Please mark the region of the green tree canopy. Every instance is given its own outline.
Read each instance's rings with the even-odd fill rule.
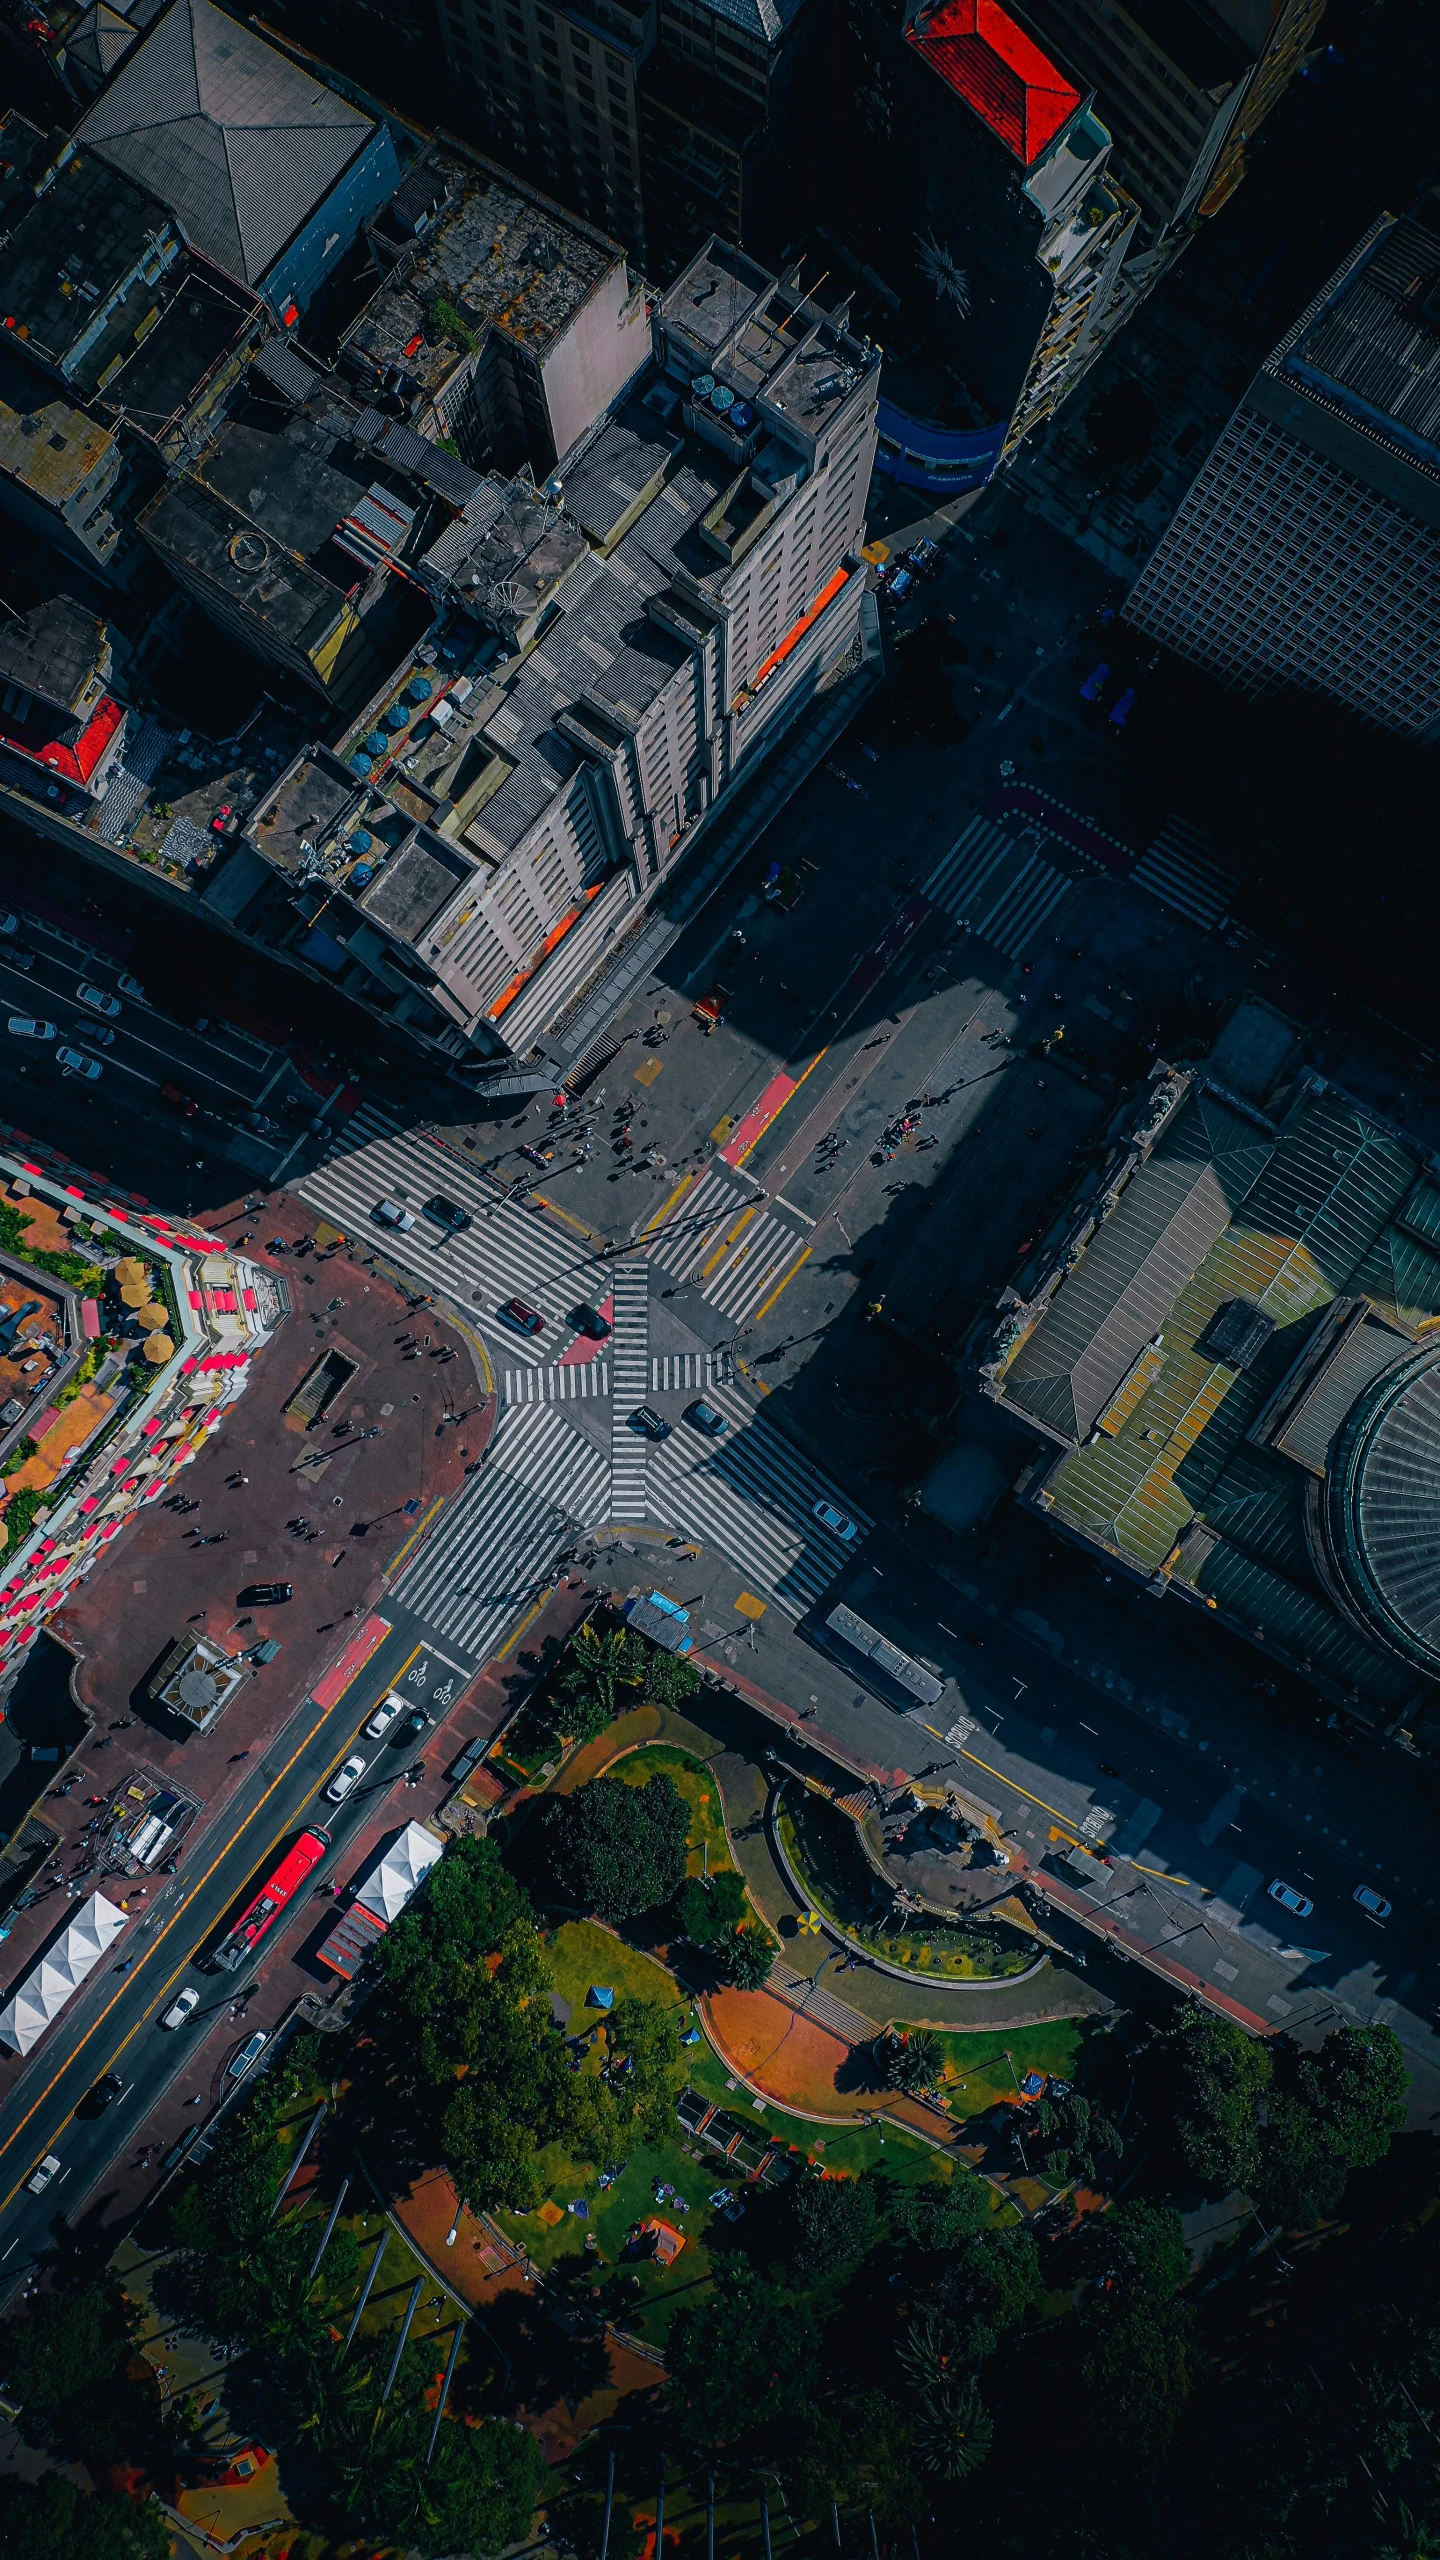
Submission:
[[[154,2501],[87,2494],[58,2472],[49,2472],[36,2482],[13,2477],[0,2479],[0,2540],[10,2560],[169,2560],[172,2534]]]
[[[763,2434],[806,2412],[813,2400],[818,2341],[805,2306],[787,2303],[778,2288],[740,2263],[723,2271],[710,2294],[680,2311],[671,2327],[665,2351],[672,2399],[688,2441],[706,2448],[726,2447]]]
[[[617,2113],[622,2122],[653,2138],[663,2138],[673,2130],[672,2100],[681,2076],[680,2018],[673,2005],[628,1994],[616,2006],[607,2022],[607,2044],[611,2062],[610,2082]]]
[[[996,2350],[1004,2333],[1022,2323],[1040,2299],[1043,2291],[1036,2242],[1026,2227],[974,2234],[956,2247],[938,2281],[920,2302],[900,2358],[913,2381],[922,2385],[958,2374],[970,2375]]]
[[[745,1918],[746,1896],[743,1878],[733,1869],[724,1869],[707,1880],[697,1876],[687,1877],[677,1897],[676,1914],[681,1933],[697,1946],[709,1947]]]
[[[528,2539],[535,2510],[550,2476],[540,2444],[525,2426],[493,2418],[478,2429],[457,2424],[443,2425],[427,2487],[434,2523],[421,2537],[423,2547],[432,2553],[491,2553],[511,2547]]]
[[[869,2178],[835,2178],[812,2171],[799,2177],[789,2190],[790,2241],[792,2262],[803,2283],[828,2277],[863,2259],[874,2246],[879,2232],[873,2183]]]
[[[887,2199],[886,2215],[893,2235],[929,2252],[953,2251],[988,2226],[994,2213],[994,2190],[958,2164],[947,2187],[894,2186]]]
[[[603,1776],[550,1804],[544,1817],[546,1844],[557,1889],[564,1898],[614,1923],[644,1913],[671,1901],[684,1878],[689,1810],[670,1776],[659,1772],[638,1788],[615,1776]]]
[[[1081,2261],[1085,2269],[1101,2286],[1163,2298],[1175,2294],[1189,2277],[1189,2255],[1179,2214],[1171,2207],[1137,2199],[1124,2202],[1087,2221],[1082,2238]]]
[[[1259,2109],[1271,2081],[1273,2062],[1269,2046],[1196,2002],[1184,2004],[1155,2048],[1163,2100],[1185,2169],[1212,2196],[1252,2188],[1259,2165]]]
[[[1350,2170],[1374,2165],[1387,2154],[1392,2137],[1404,2125],[1408,2075],[1399,2041],[1388,2027],[1343,2025],[1332,2031],[1316,2053],[1282,2046],[1260,2138],[1258,2173],[1252,2189],[1263,2217],[1286,2228],[1302,2227],[1337,2210]]]
[[[877,2040],[876,2051],[889,2085],[910,2094],[916,2094],[933,2086],[944,2064],[944,2049],[940,2036],[928,2028],[916,2027],[902,2033],[893,2029]]]
[[[6,2361],[11,2392],[26,2410],[50,2410],[78,2393],[106,2386],[129,2362],[131,2314],[120,2287],[109,2277],[97,2277],[76,2287],[41,2293],[26,2316],[6,2332]]]
[[[566,1652],[551,1693],[551,1720],[557,1729],[584,1743],[596,1738],[622,1709],[627,1691],[633,1695],[639,1687],[646,1649],[638,1635],[623,1627],[608,1630],[591,1618],[578,1631]]]

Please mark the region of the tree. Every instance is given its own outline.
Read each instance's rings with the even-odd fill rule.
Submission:
[[[918,2309],[900,2351],[901,2362],[912,2380],[921,2386],[956,2373],[971,2375],[997,2348],[1004,2333],[1022,2323],[1043,2294],[1036,2243],[1028,2228],[1012,2228],[969,2237],[953,2254],[943,2274]]]
[[[796,2493],[796,2505],[812,2515],[826,2515],[833,2499],[841,2508],[860,2506],[872,2512],[877,2527],[888,2534],[918,2523],[928,2513],[934,2494],[918,2455],[916,2418],[911,2408],[884,2390],[868,2389],[849,2395],[841,2404],[814,2411],[781,2450],[780,2458]]]
[[[887,2084],[915,2096],[933,2086],[944,2064],[944,2049],[939,2035],[927,2028],[914,2028],[904,2032],[890,2030],[876,2042],[875,2051],[885,2073]]]
[[[554,1881],[564,1897],[614,1923],[644,1913],[672,1900],[683,1878],[688,1837],[688,1808],[670,1777],[661,1772],[638,1788],[615,1776],[600,1777],[548,1807],[543,1821]]]
[[[8,2371],[10,2391],[27,2412],[53,2409],[76,2394],[106,2387],[129,2361],[130,2313],[123,2293],[114,2280],[100,2276],[75,2288],[40,2295],[29,2313],[8,2332]]]
[[[1215,2196],[1252,2188],[1259,2164],[1259,2110],[1271,2080],[1273,2063],[1270,2047],[1196,2003],[1186,2003],[1156,2047],[1164,2099],[1184,2166],[1206,2193]]]
[[[886,2210],[892,2234],[929,2253],[955,2250],[988,2226],[995,2208],[995,2191],[962,2166],[957,2166],[946,2188],[896,2187],[890,2194]]]
[[[768,1980],[774,1960],[774,1942],[758,1920],[745,1925],[737,1924],[723,1932],[714,1949],[720,1970],[731,1985],[742,1990],[759,1990]]]
[[[628,1629],[603,1631],[588,1619],[573,1638],[553,1687],[553,1722],[582,1743],[595,1739],[621,1710],[621,1691],[636,1689],[643,1664],[642,1641]]]
[[[0,2480],[0,2540],[10,2560],[169,2560],[172,2536],[158,2507],[150,2500],[86,2494],[60,2473],[51,2471],[36,2482],[11,2477]]]
[[[917,2446],[925,2468],[951,2482],[967,2477],[985,2461],[993,2443],[993,2423],[972,2384],[947,2377],[929,2386],[921,2393],[917,2415]]]
[[[696,1694],[700,1686],[700,1674],[692,1662],[683,1656],[642,1640],[644,1660],[638,1685],[645,1700],[660,1706],[678,1706]]]
[[[1188,2305],[1142,2286],[1099,2297],[1086,2315],[1080,2371],[1088,2428],[1107,2442],[1113,2455],[1146,2472],[1158,2468],[1168,2453],[1190,2385],[1189,2344],[1192,2323]]]
[[[708,2296],[678,2313],[669,2333],[665,2354],[672,2398],[687,2439],[700,2447],[718,2447],[761,2434],[805,2413],[813,2397],[817,2338],[806,2307],[787,2303],[778,2289],[742,2263],[727,2269]]]
[[[1118,2129],[1077,2090],[1055,2101],[1042,2096],[1036,2111],[1037,2132],[1047,2147],[1042,2155],[1044,2169],[1050,2177],[1096,2179],[1100,2160],[1118,2157],[1123,2147]]]
[[[875,2244],[878,2228],[873,2183],[867,2178],[839,2178],[812,2171],[800,2177],[790,2188],[791,2258],[801,2282],[821,2281],[866,2257]]]
[[[1086,2222],[1079,2259],[1084,2270],[1102,2287],[1161,2298],[1175,2294],[1190,2275],[1189,2254],[1179,2214],[1172,2207],[1131,2199]]]
[[[672,2005],[630,1994],[618,2003],[607,2024],[607,2044],[611,2065],[609,2077],[617,2115],[637,2133],[660,2139],[673,2130],[672,2104],[681,2062],[678,2015]]]
[[[724,1869],[707,1879],[695,1875],[685,1879],[677,1898],[676,1913],[679,1932],[697,1946],[709,1947],[746,1916],[746,1896],[743,1878],[733,1869]]]
[[[427,2485],[435,2516],[434,2529],[423,2538],[426,2549],[440,2553],[489,2553],[511,2547],[528,2539],[535,2510],[550,2475],[541,2446],[524,2426],[493,2418],[477,2429],[454,2424],[442,2427],[437,2456]]]
[[[439,1864],[429,1873],[423,1894],[416,1897],[380,1940],[376,1960],[387,1988],[405,1994],[418,2010],[433,1995],[442,1995],[456,1973],[482,1962],[496,1948],[517,1919],[530,1916],[529,1898],[503,1867],[496,1844],[488,1838],[451,1837]]]
[[[1283,2046],[1277,2058],[1277,2082],[1268,2101],[1253,2191],[1264,2219],[1286,2228],[1301,2228],[1336,2210],[1351,2169],[1370,2166],[1385,2156],[1393,2134],[1403,2126],[1408,2075],[1399,2043],[1388,2027],[1353,2027],[1347,2024],[1335,2029],[1315,2054]]]

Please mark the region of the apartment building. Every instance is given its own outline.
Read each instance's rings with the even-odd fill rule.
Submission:
[[[473,124],[506,165],[520,170],[624,245],[644,271],[650,264],[641,179],[640,75],[657,42],[657,0],[575,0],[575,5],[554,8],[542,0],[437,0],[440,31],[449,58],[464,87],[464,110],[451,121]]]
[[[243,844],[206,893],[243,930],[275,938],[358,1000],[460,1063],[530,1055],[616,937],[682,861],[819,690],[858,662],[866,576],[859,552],[874,447],[878,360],[840,321],[741,254],[712,241],[655,308],[653,372],[564,459],[547,487],[489,476],[412,567],[437,609],[429,638],[330,751],[308,749],[252,813]]]
[[[108,690],[114,659],[107,625],[69,597],[58,595],[0,624],[0,778],[66,807],[100,799],[119,760],[128,714]]]
[[[55,386],[23,363],[0,341],[0,506],[17,524],[104,577],[124,578],[127,564],[143,553],[125,534],[116,506],[123,459],[117,436],[56,393]]]
[[[1252,381],[1131,593],[1125,615],[1135,628],[1253,696],[1291,685],[1327,695],[1374,724],[1426,740],[1440,739],[1440,195],[1430,194],[1415,218],[1381,217]]]
[[[655,274],[673,275],[713,232],[763,257],[776,257],[813,220],[818,153],[833,145],[833,129],[823,124],[820,50],[836,16],[831,0],[659,0],[659,39],[641,84],[642,180],[647,240]]]

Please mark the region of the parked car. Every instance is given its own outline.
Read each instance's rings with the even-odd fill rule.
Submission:
[[[1300,1918],[1308,1918],[1313,1914],[1314,1902],[1294,1887],[1277,1878],[1271,1882],[1267,1893],[1285,1909]]]
[[[337,1803],[345,1800],[364,1774],[368,1764],[362,1755],[355,1753],[347,1758],[326,1789],[327,1798]]]
[[[17,945],[5,955],[9,966],[25,972],[32,970],[35,964],[35,952],[25,947]]]
[[[24,2183],[28,2191],[37,2195],[43,2192],[62,2166],[58,2156],[52,2153],[45,2155]]]
[[[8,1019],[7,1027],[11,1035],[45,1041],[57,1038],[57,1026],[52,1022],[39,1018],[13,1014]]]
[[[1369,1914],[1378,1920],[1383,1920],[1391,1916],[1393,1907],[1390,1901],[1368,1886],[1360,1885],[1354,1889],[1353,1900]]]
[[[403,1711],[405,1701],[391,1692],[382,1701],[365,1725],[364,1732],[367,1738],[379,1739]]]
[[[77,1033],[94,1045],[108,1047],[114,1044],[116,1035],[113,1028],[108,1025],[82,1018],[76,1025]]]
[[[241,1603],[248,1608],[276,1605],[289,1601],[293,1596],[293,1586],[290,1582],[274,1581],[253,1584],[242,1590],[238,1596]]]
[[[89,982],[81,982],[76,989],[78,1001],[89,1009],[103,1016],[114,1018],[121,1014],[122,1008],[118,998],[104,989]]]
[[[728,1427],[725,1416],[703,1399],[698,1399],[685,1409],[684,1418],[700,1431],[713,1438],[721,1437]]]
[[[136,1000],[145,1001],[145,991],[140,982],[130,974],[122,971],[118,975],[117,984],[121,994]]]
[[[67,1075],[75,1075],[89,1081],[99,1080],[103,1073],[101,1062],[88,1056],[83,1052],[67,1045],[60,1045],[56,1051],[57,1060]]]
[[[400,1204],[387,1199],[383,1199],[375,1204],[372,1215],[377,1222],[389,1228],[402,1232],[408,1232],[414,1228],[416,1221],[415,1215]]]
[[[199,1991],[192,1986],[187,1986],[179,1994],[161,2020],[162,2029],[175,2030],[184,2025],[199,2002]]]
[[[526,1337],[538,1336],[544,1329],[544,1317],[518,1297],[512,1297],[497,1307],[497,1318]]]
[[[184,1118],[193,1119],[197,1114],[199,1105],[179,1087],[169,1082],[160,1084],[161,1101],[180,1112]]]
[[[470,1228],[473,1221],[470,1213],[443,1194],[437,1193],[424,1204],[424,1215],[448,1235],[458,1234]]]
[[[818,1500],[813,1505],[813,1516],[833,1535],[846,1544],[856,1541],[860,1533],[858,1524],[828,1501]]]
[[[907,565],[921,578],[934,578],[941,574],[944,564],[943,557],[937,545],[931,539],[922,537],[911,548],[905,556]]]
[[[614,1328],[594,1304],[584,1303],[575,1309],[572,1320],[579,1331],[588,1338],[598,1341],[607,1339]]]
[[[406,1745],[416,1740],[430,1728],[432,1720],[429,1714],[420,1706],[412,1706],[403,1723],[392,1738],[392,1748]]]
[[[654,1441],[661,1442],[671,1436],[672,1426],[650,1406],[643,1404],[632,1412],[628,1418],[628,1427]]]
[[[228,2076],[235,2080],[243,2078],[253,2066],[268,2039],[268,2031],[256,2030],[231,2061],[228,2067]]]

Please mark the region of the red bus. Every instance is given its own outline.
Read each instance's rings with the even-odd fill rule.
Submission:
[[[327,1832],[317,1827],[302,1833],[240,1915],[239,1919],[215,1952],[211,1962],[217,1969],[238,1970],[328,1851],[331,1842]]]

